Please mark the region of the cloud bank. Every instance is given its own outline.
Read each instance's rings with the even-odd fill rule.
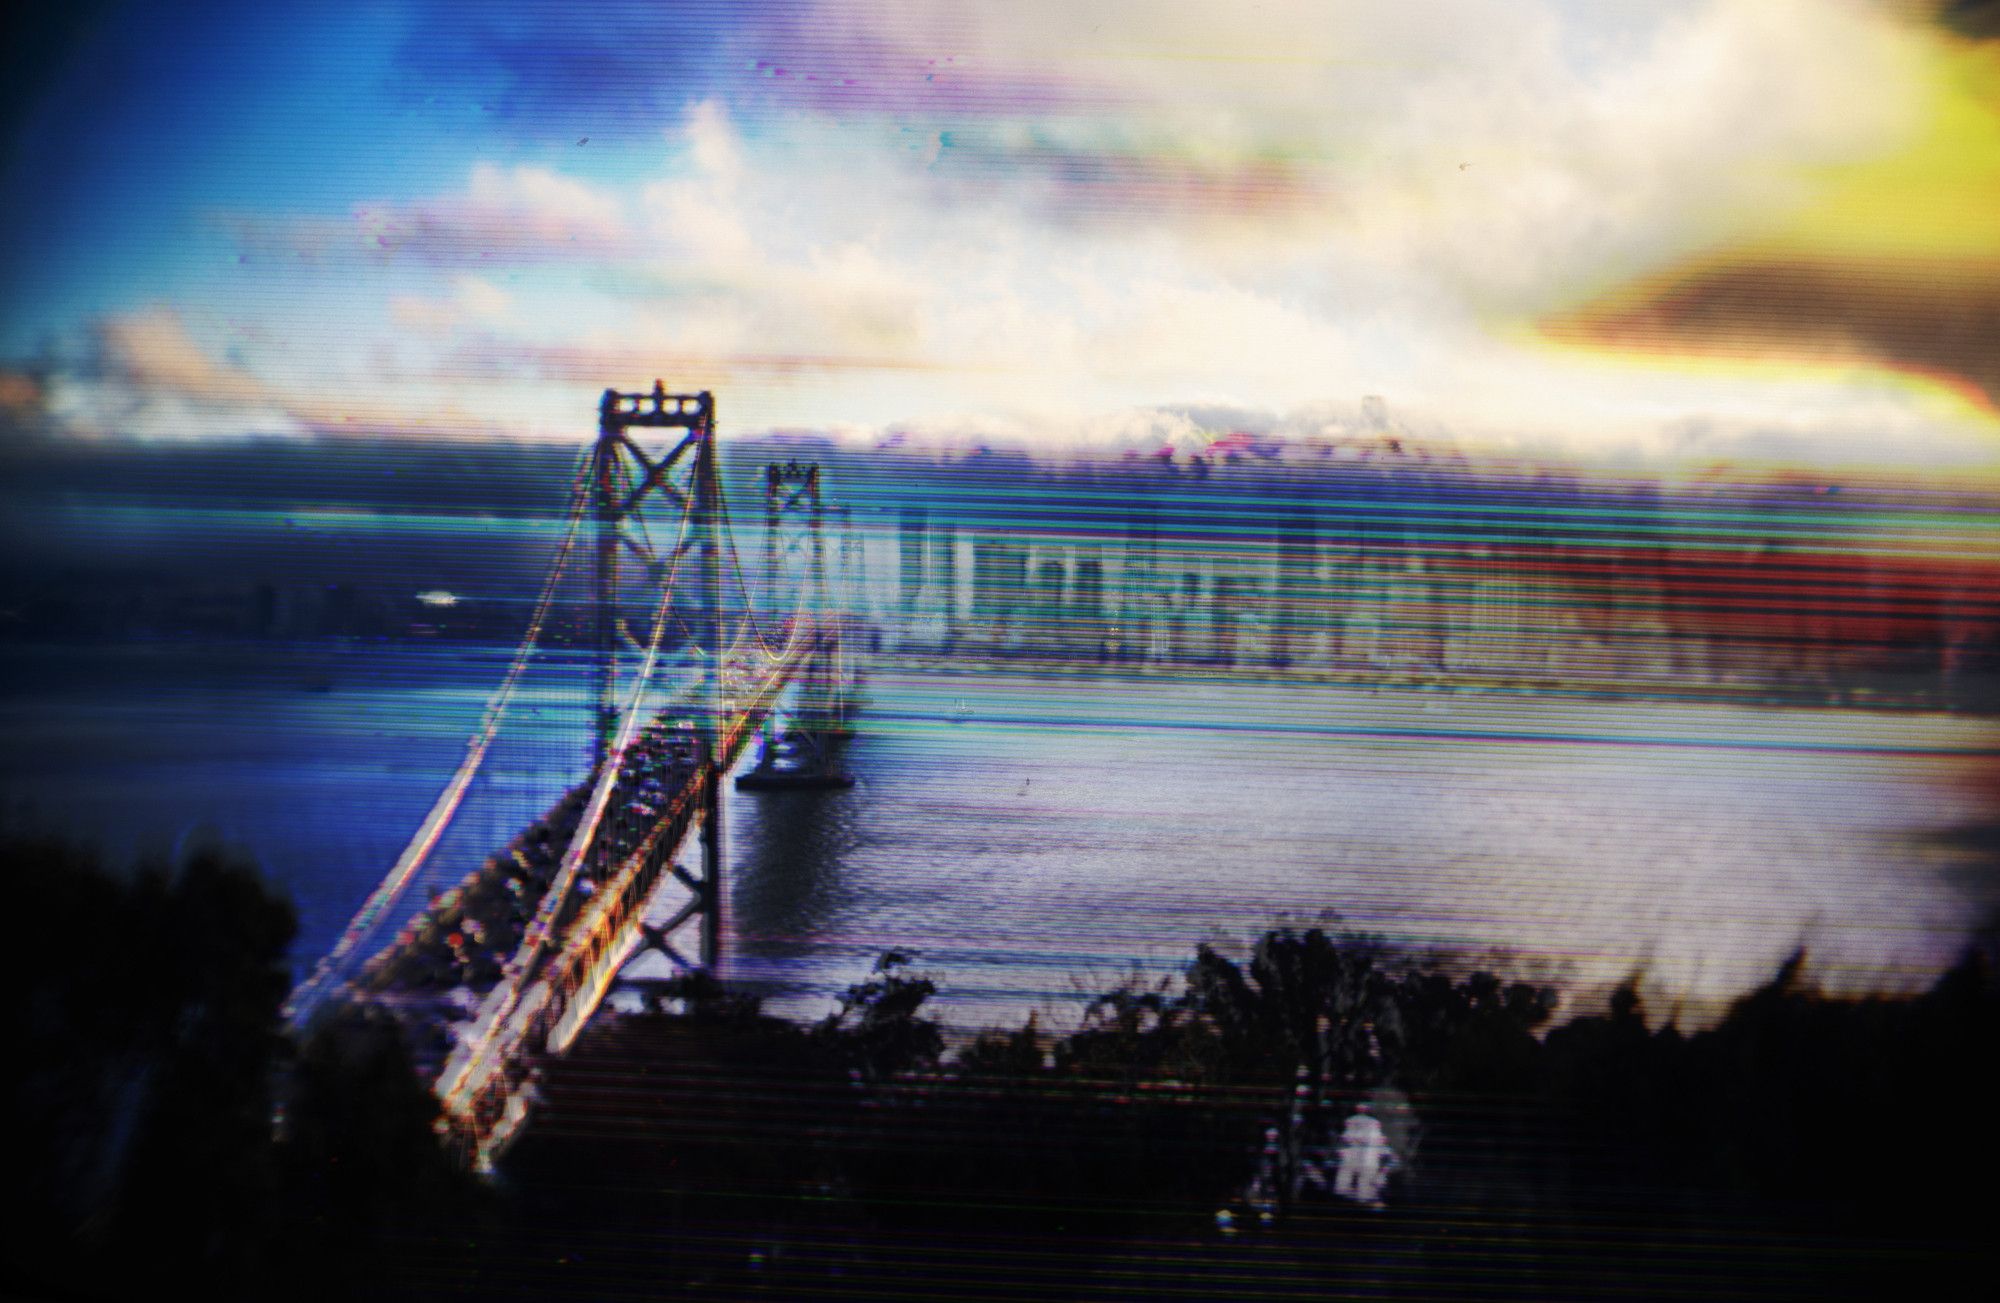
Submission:
[[[74,384],[69,419],[116,425],[136,392],[308,430],[396,424],[576,438],[604,385],[715,388],[736,428],[1002,429],[1040,440],[1083,439],[1136,413],[1233,407],[1285,415],[1384,393],[1396,410],[1468,439],[1666,453],[1703,437],[1900,462],[1991,460],[1991,305],[1944,276],[1928,298],[1878,287],[1860,326],[1815,331],[1843,294],[1846,263],[1766,260],[1683,292],[1687,266],[1718,267],[1717,250],[1779,246],[1827,197],[1829,178],[1899,155],[1935,121],[1937,52],[1966,42],[1900,7],[1829,0],[1749,0],[1682,5],[1456,0],[1447,5],[1273,3],[1225,14],[1209,4],[1111,1],[973,6],[824,0],[749,9],[622,7],[587,25],[529,6],[446,12],[412,30],[398,93],[476,91],[510,144],[420,193],[357,196],[337,215],[223,211],[242,265],[204,300],[131,307],[101,327],[116,373],[99,416]],[[1960,325],[1927,343],[1923,322],[1941,312]]]

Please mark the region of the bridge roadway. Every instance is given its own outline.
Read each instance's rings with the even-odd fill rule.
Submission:
[[[554,876],[517,948],[445,1060],[434,1089],[444,1109],[439,1128],[474,1168],[485,1169],[524,1121],[533,1095],[533,1066],[538,1056],[562,1053],[574,1042],[648,932],[658,942],[704,910],[715,927],[720,883],[693,878],[676,862],[690,832],[717,816],[721,784],[775,707],[782,690],[818,657],[823,665],[839,665],[839,626],[802,613],[783,625],[781,644],[773,651],[754,650],[722,666],[718,679],[702,686],[715,692],[714,716],[680,694],[641,729],[632,710],[599,774]],[[679,740],[667,721],[686,716],[721,718],[712,763],[701,762],[699,739]],[[656,929],[643,921],[656,894],[672,879],[693,893],[688,902]],[[818,703],[840,714],[840,684],[821,685],[835,701]],[[431,1001],[430,1016],[440,1016],[444,1001]]]

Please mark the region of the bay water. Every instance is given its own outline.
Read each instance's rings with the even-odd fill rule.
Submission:
[[[1608,985],[1637,976],[1653,1009],[1698,1026],[1804,946],[1811,977],[1838,993],[1915,991],[1931,982],[2000,906],[1988,836],[2000,782],[2000,726],[1985,717],[1377,686],[1237,675],[1121,674],[883,659],[871,668],[858,735],[844,751],[853,789],[726,795],[727,970],[787,1016],[816,1017],[886,949],[904,950],[941,985],[938,1009],[959,1030],[1016,1023],[1032,1009],[1059,1024],[1117,982],[1171,980],[1202,941],[1239,954],[1265,927],[1339,924],[1561,983],[1568,1015],[1595,1009]],[[0,707],[0,792],[17,822],[69,832],[118,858],[173,855],[193,837],[215,836],[250,853],[300,910],[294,970],[309,970],[393,862],[453,770],[508,659],[506,648],[248,641],[226,645],[10,646]],[[386,933],[541,812],[585,770],[588,665],[560,650],[540,656],[465,807]]]

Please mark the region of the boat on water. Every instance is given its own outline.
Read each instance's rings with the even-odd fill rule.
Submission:
[[[750,791],[815,790],[847,789],[854,786],[855,781],[852,775],[842,770],[761,768],[752,770],[738,776],[735,781],[737,789]]]
[[[852,788],[855,779],[836,764],[830,753],[832,748],[823,742],[817,743],[804,735],[788,734],[767,747],[754,768],[735,779],[738,790],[803,790]]]

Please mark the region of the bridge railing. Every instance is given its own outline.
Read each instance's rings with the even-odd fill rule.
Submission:
[[[800,616],[786,624],[783,644],[760,670],[740,677],[728,725],[720,730],[714,766],[700,766],[676,791],[640,843],[604,881],[561,930],[560,941],[537,963],[531,958],[510,981],[504,979],[482,1006],[481,1015],[438,1081],[448,1126],[476,1166],[484,1165],[524,1118],[532,1059],[544,1054],[561,1054],[581,1031],[636,945],[643,915],[665,876],[674,876],[673,857],[704,806],[710,784],[720,783],[796,671],[813,656],[830,650],[831,627]],[[683,922],[699,899],[704,884],[689,882],[698,899],[665,927],[667,931]],[[589,849],[573,846],[564,859],[578,861]],[[596,828],[587,823],[578,829],[578,837],[596,836]]]

